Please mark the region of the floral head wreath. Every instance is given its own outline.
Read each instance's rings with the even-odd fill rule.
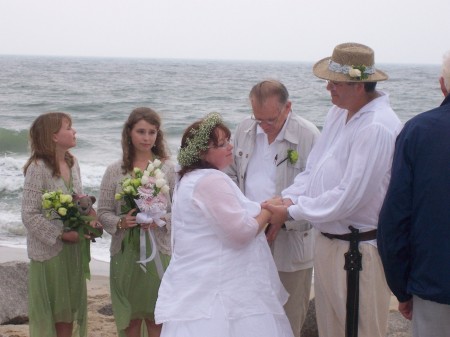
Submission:
[[[223,122],[220,115],[217,113],[210,113],[203,119],[198,129],[191,129],[189,133],[188,139],[186,141],[186,146],[181,148],[179,151],[177,159],[179,164],[184,167],[189,166],[195,163],[200,160],[200,152],[208,150],[208,145],[210,138],[211,133],[215,127]]]

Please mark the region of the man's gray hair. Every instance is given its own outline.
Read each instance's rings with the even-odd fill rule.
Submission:
[[[276,80],[269,79],[260,82],[255,85],[251,90],[249,96],[250,100],[255,99],[259,104],[263,104],[268,97],[277,96],[279,103],[283,105],[287,103],[289,98],[289,94],[287,89],[284,84]]]
[[[450,50],[446,52],[443,57],[442,68],[442,76],[444,80],[445,87],[449,93],[450,91]]]

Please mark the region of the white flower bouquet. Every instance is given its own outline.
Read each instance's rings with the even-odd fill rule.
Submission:
[[[139,224],[149,224],[154,222],[160,227],[165,225],[165,221],[161,219],[165,214],[168,202],[169,187],[165,178],[165,174],[161,171],[162,163],[158,158],[153,161],[149,161],[147,168],[143,172],[138,167],[133,170],[134,178],[126,178],[121,183],[122,189],[121,193],[116,194],[115,199],[124,201],[121,210],[123,214],[128,212],[133,209],[137,209],[141,212],[136,212],[136,222]],[[135,229],[140,230],[140,260],[138,261],[145,270],[145,264],[154,259],[157,266],[158,272],[162,277],[162,264],[161,267],[155,238],[153,232],[143,230],[138,227],[130,228],[131,231],[130,236],[131,238]],[[152,249],[150,257],[146,257],[146,243],[145,234],[149,233]]]

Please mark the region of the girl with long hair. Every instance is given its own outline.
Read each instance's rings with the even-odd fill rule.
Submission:
[[[160,283],[160,277],[157,271],[155,260],[150,261],[143,270],[137,262],[140,258],[139,235],[139,229],[152,230],[155,234],[159,258],[163,268],[167,268],[170,258],[170,201],[167,209],[167,213],[164,218],[166,225],[160,228],[154,224],[149,226],[138,224],[136,220],[136,209],[132,209],[124,215],[121,210],[123,203],[115,199],[115,195],[121,192],[121,182],[126,178],[134,178],[134,168],[138,168],[143,172],[148,166],[150,161],[157,159],[162,162],[162,168],[172,192],[175,178],[174,165],[170,162],[159,115],[150,108],[142,107],[133,110],[124,125],[122,133],[122,159],[110,165],[107,169],[102,179],[98,211],[100,220],[112,237],[110,251],[111,255],[110,270],[110,285],[113,310],[119,337],[138,337],[146,330],[149,337],[159,337],[161,326],[154,323],[154,309]],[[146,247],[150,250],[150,243],[147,238]]]

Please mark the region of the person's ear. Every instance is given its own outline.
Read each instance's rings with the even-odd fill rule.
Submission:
[[[446,87],[444,78],[443,77],[442,75],[439,80],[440,84],[441,90],[444,96],[446,97],[449,93]]]
[[[291,107],[292,105],[291,101],[288,101],[286,104],[286,109],[289,113],[291,111]]]

